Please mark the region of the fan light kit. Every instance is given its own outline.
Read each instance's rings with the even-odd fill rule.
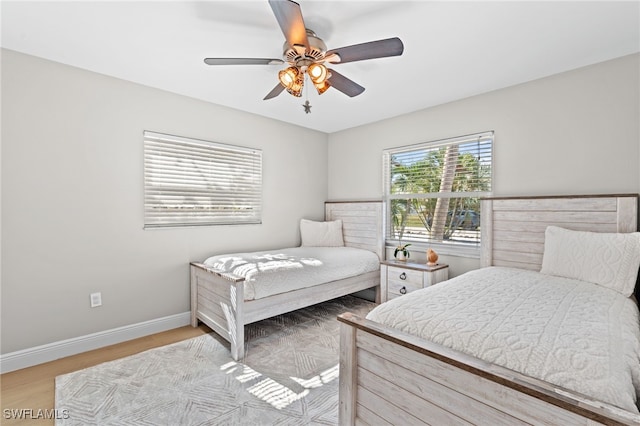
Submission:
[[[286,40],[283,49],[283,59],[251,58],[207,58],[203,61],[209,65],[277,65],[288,64],[287,68],[280,70],[278,74],[279,84],[266,95],[264,101],[276,97],[284,90],[296,97],[301,97],[306,76],[320,95],[332,87],[352,98],[360,94],[366,89],[360,85],[329,68],[325,64],[335,64],[402,55],[404,48],[402,41],[397,37],[348,46],[327,51],[325,43],[312,31],[306,28],[304,22],[299,4],[290,0],[268,0]],[[305,103],[305,112],[311,112],[308,99]]]

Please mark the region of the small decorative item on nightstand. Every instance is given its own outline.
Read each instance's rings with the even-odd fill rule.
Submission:
[[[437,265],[438,255],[435,251],[430,248],[427,251],[427,266],[433,266]]]
[[[405,261],[406,260],[410,257],[410,251],[406,248],[412,244],[406,244],[402,245],[402,244],[398,246],[397,246],[394,252],[394,256],[397,260],[401,261]]]

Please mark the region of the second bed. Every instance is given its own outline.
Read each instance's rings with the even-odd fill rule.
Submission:
[[[325,222],[301,221],[300,228],[303,246],[258,252],[224,254],[211,257],[202,262],[192,262],[191,267],[191,322],[194,327],[201,321],[230,343],[231,356],[236,360],[243,358],[245,353],[244,325],[373,287],[377,289],[378,300],[380,279],[379,265],[384,253],[382,202],[325,202]]]

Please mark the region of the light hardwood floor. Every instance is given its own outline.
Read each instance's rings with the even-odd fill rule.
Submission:
[[[7,410],[32,409],[34,414],[39,410],[50,410],[54,409],[55,383],[55,376],[79,370],[105,362],[125,357],[150,349],[195,337],[212,332],[205,324],[195,328],[187,326],[95,350],[12,372],[6,373],[0,376],[1,390],[0,396],[2,411],[0,418],[0,425],[54,424],[54,420],[30,419],[6,419],[11,416]]]

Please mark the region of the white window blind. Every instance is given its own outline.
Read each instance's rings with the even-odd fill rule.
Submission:
[[[226,224],[250,224],[261,223],[262,195],[262,150],[241,147],[144,131],[144,228]]]
[[[451,244],[478,245],[480,241],[480,203],[479,198],[490,194],[492,181],[492,162],[493,132],[483,133],[385,150],[383,154],[383,181],[385,198],[387,202],[387,239],[404,242],[417,242]]]

